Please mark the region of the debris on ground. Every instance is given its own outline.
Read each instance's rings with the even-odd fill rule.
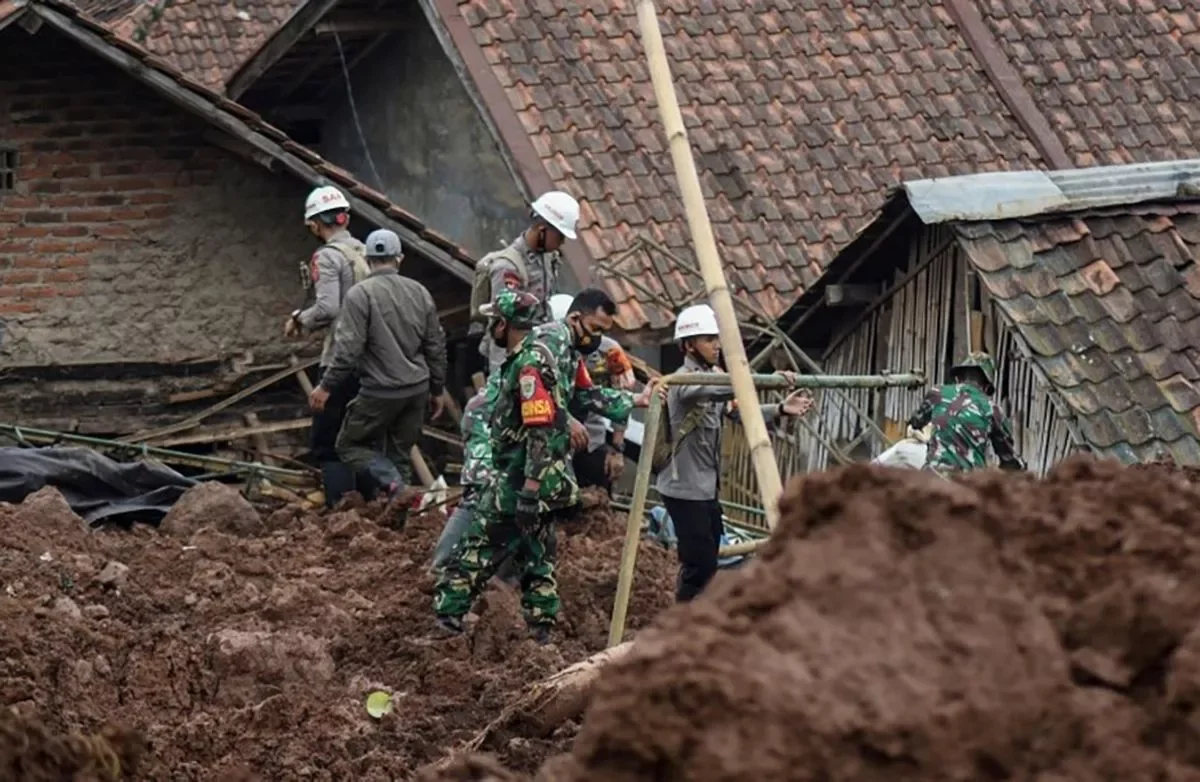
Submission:
[[[445,517],[441,511],[412,516],[402,534],[378,525],[379,501],[320,515],[292,505],[257,511],[228,487],[208,483],[187,491],[159,530],[141,525],[90,532],[53,489],[43,489],[19,505],[0,505],[0,704],[0,712],[21,715],[0,725],[3,742],[29,751],[0,750],[0,778],[66,779],[63,769],[85,768],[88,758],[75,736],[116,735],[121,777],[99,769],[78,772],[77,779],[266,780],[408,780],[469,742],[530,685],[604,648],[625,521],[597,502],[560,532],[559,555],[563,616],[549,647],[529,640],[514,590],[494,583],[470,617],[473,627],[462,639],[435,640],[428,562]],[[643,627],[673,602],[676,567],[673,555],[646,541],[642,547],[629,627]],[[528,772],[569,746],[575,724],[534,740],[499,731],[480,747],[517,772]],[[376,718],[367,712],[366,698],[376,690],[391,694],[392,710]],[[476,769],[496,767],[462,759],[453,766],[464,780]],[[25,776],[4,776],[18,762]]]

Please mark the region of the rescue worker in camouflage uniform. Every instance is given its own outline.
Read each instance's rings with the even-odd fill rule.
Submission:
[[[325,186],[314,189],[306,199],[304,215],[306,228],[324,243],[301,268],[301,279],[305,291],[314,290],[314,303],[307,308],[294,310],[284,322],[284,336],[291,338],[327,328],[319,364],[318,377],[326,373],[333,355],[333,327],[349,289],[369,274],[365,245],[349,234],[350,205],[343,193],[335,187]],[[355,476],[352,468],[342,463],[337,454],[336,441],[348,404],[359,391],[359,378],[352,372],[339,387],[330,389],[330,396],[323,409],[313,412],[311,431],[311,450],[322,471],[322,481],[327,507],[333,507],[344,492],[355,489]]]
[[[624,446],[625,426],[613,425],[611,433],[604,417],[594,412],[578,411],[575,417],[583,422],[588,438],[586,446],[575,451],[573,464],[579,488],[595,486],[611,493],[613,483],[618,480],[623,472],[625,463]],[[585,358],[587,369],[594,383],[624,390],[633,390],[636,384],[632,363],[620,344],[606,334],[601,338],[599,349]],[[560,294],[551,297],[552,318],[557,321],[566,319],[573,301],[572,295]]]
[[[521,333],[538,319],[539,302],[527,292],[504,291],[486,311],[494,319],[489,330],[494,342],[508,346],[509,356],[502,365],[499,391],[491,419],[494,477],[476,505],[476,513],[456,555],[443,571],[435,588],[434,608],[443,633],[462,633],[462,618],[499,564],[512,555],[521,561],[522,606],[533,636],[539,643],[547,643],[559,609],[553,559],[547,550],[547,539],[554,534],[553,522],[578,507],[579,493],[571,465],[567,408],[573,405],[601,412],[616,423],[625,423],[633,407],[646,407],[656,387],[650,386],[636,398],[630,392],[594,386],[579,355],[595,351],[605,330],[611,327],[616,304],[602,291],[586,291],[577,296],[566,321],[543,324],[530,333]]]
[[[995,365],[987,353],[973,352],[951,369],[952,383],[931,389],[908,423],[915,430],[920,430],[931,424],[933,430],[928,442],[925,468],[944,476],[955,473],[985,468],[988,462],[987,454],[989,442],[1003,470],[1023,470],[1026,466],[1016,454],[1011,425],[1007,417],[991,397],[994,390]]]
[[[493,373],[484,386],[465,405],[461,422],[461,432],[464,439],[464,457],[460,477],[463,493],[461,500],[447,521],[435,547],[432,565],[434,571],[440,570],[449,559],[454,548],[462,538],[468,528],[481,492],[490,484],[494,475],[490,423],[490,418],[499,390],[500,373]]]
[[[516,240],[506,247],[486,255],[477,264],[471,304],[472,314],[476,321],[487,320],[481,308],[495,302],[500,293],[506,290],[530,291],[539,300],[534,326],[550,322],[549,298],[556,286],[561,264],[561,249],[566,240],[574,240],[580,211],[578,201],[563,191],[551,191],[541,195],[530,206],[532,223]],[[485,333],[480,343],[480,352],[488,361],[488,374],[498,371],[506,356],[503,346],[498,345]]]

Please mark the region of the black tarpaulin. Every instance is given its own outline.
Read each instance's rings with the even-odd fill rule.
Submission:
[[[74,512],[93,525],[109,522],[158,524],[183,492],[198,482],[160,464],[143,462],[118,462],[88,448],[53,447],[36,449],[0,446],[0,501],[17,503],[45,486],[53,486],[62,494]]]

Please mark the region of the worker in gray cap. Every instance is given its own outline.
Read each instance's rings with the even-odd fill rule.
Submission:
[[[377,229],[365,241],[370,274],[347,293],[335,328],[333,356],[309,402],[315,411],[326,405],[331,390],[358,368],[361,390],[349,405],[337,441],[338,457],[361,474],[369,475],[386,493],[389,502],[383,517],[397,528],[403,527],[408,502],[416,495],[410,485],[410,450],[418,439],[428,410],[435,419],[442,413],[447,367],[445,338],[431,294],[423,285],[398,273],[404,250],[395,232]]]

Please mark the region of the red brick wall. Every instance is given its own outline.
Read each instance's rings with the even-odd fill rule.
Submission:
[[[278,335],[283,316],[300,302],[297,263],[310,255],[315,242],[302,226],[302,203],[307,187],[289,176],[274,174],[204,141],[210,125],[181,111],[130,77],[47,29],[32,36],[14,25],[0,33],[0,146],[15,146],[20,156],[16,192],[0,192],[0,316],[9,322],[5,364],[28,364],[158,360],[213,356],[251,347],[262,355],[282,348]]]

